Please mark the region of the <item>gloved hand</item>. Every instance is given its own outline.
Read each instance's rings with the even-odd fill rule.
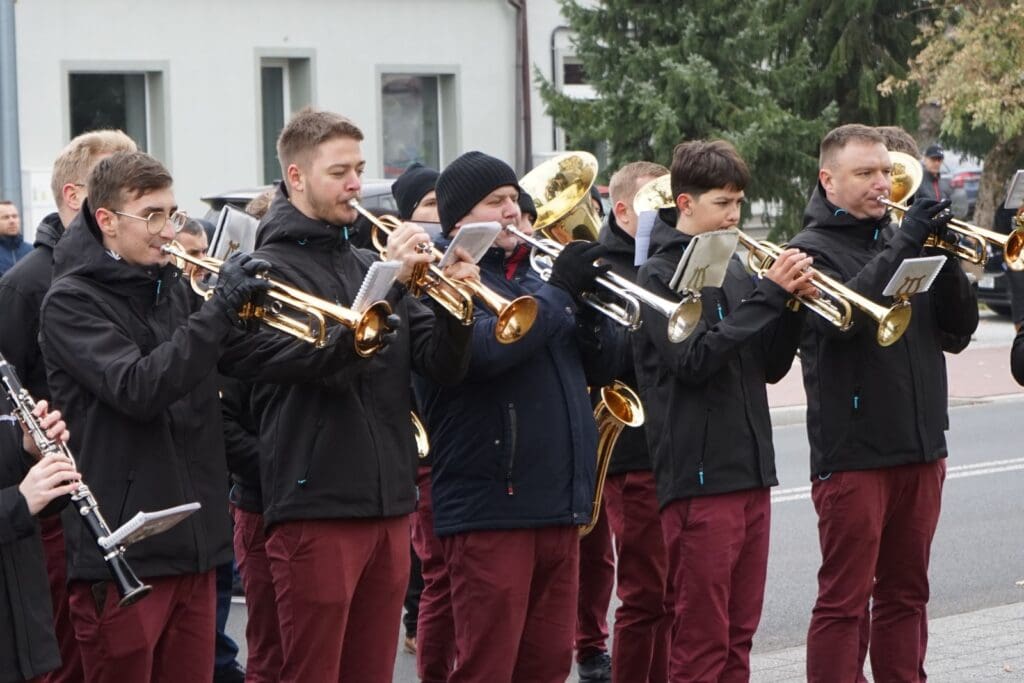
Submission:
[[[398,328],[401,323],[401,317],[393,313],[387,316],[385,320],[384,325],[380,333],[381,346],[381,350],[383,350],[396,341],[398,336]]]
[[[951,203],[948,199],[940,201],[922,198],[917,198],[905,214],[900,228],[921,244],[932,234],[941,237],[945,235],[946,226],[953,216],[948,210]]]
[[[271,269],[271,264],[264,260],[254,258],[248,253],[234,253],[221,266],[214,292],[215,297],[220,298],[231,311],[238,312],[253,296],[270,288],[270,284],[266,279],[255,277],[259,273]]]
[[[592,293],[596,291],[596,279],[611,270],[611,264],[596,265],[594,261],[607,253],[607,249],[597,242],[574,241],[565,246],[554,262],[548,282],[565,290],[579,303],[584,293]]]

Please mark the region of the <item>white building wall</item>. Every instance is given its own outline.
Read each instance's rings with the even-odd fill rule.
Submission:
[[[25,0],[16,4],[16,14],[22,167],[28,174],[48,172],[56,155],[69,138],[67,68],[105,68],[124,71],[135,65],[165,70],[164,84],[167,146],[162,156],[176,178],[176,194],[181,207],[200,216],[205,210],[199,196],[261,183],[259,55],[311,55],[313,105],[343,113],[360,125],[366,136],[363,148],[369,177],[381,176],[380,73],[440,69],[455,73],[456,150],[479,149],[511,161],[515,153],[515,9],[502,0],[176,0],[167,3],[150,0]],[[555,0],[530,1],[531,48],[541,64],[551,64],[546,42],[537,36],[548,36]],[[534,132],[534,152],[550,144],[550,128],[546,135]],[[543,107],[534,95],[534,123],[543,117]],[[40,215],[25,221],[34,226]]]

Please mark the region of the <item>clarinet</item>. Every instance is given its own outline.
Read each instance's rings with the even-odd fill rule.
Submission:
[[[88,530],[96,542],[111,573],[120,596],[119,606],[131,605],[151,592],[152,587],[141,582],[127,562],[124,545],[115,545],[109,548],[102,542],[112,534],[90,490],[84,482],[80,482],[78,487],[70,496],[71,501],[77,509]],[[71,451],[63,441],[50,439],[33,412],[36,402],[22,385],[13,367],[0,354],[0,377],[12,406],[12,411],[43,455],[60,455],[75,463]]]

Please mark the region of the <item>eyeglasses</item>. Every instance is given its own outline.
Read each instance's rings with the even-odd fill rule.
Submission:
[[[169,221],[175,234],[179,233],[184,227],[188,219],[187,213],[178,210],[169,216],[165,213],[161,211],[154,212],[145,217],[138,216],[117,211],[114,211],[115,214],[121,216],[143,221],[147,224],[147,230],[150,235],[156,235],[162,232]]]

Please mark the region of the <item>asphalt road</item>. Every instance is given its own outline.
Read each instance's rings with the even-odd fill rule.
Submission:
[[[1024,401],[1017,399],[976,403],[951,409],[949,473],[945,487],[942,514],[933,548],[930,617],[940,617],[1020,601],[1024,596],[1024,589],[1014,584],[1024,578],[1024,454],[1015,447],[1017,422],[1024,414]],[[762,653],[803,644],[816,589],[815,575],[819,559],[814,512],[809,495],[806,433],[802,424],[776,428],[774,434],[780,483],[773,495],[773,528],[764,614],[755,643],[755,651]],[[414,657],[399,651],[393,680],[397,683],[416,683]],[[240,660],[244,661],[244,605],[233,605],[228,630],[243,648]]]

